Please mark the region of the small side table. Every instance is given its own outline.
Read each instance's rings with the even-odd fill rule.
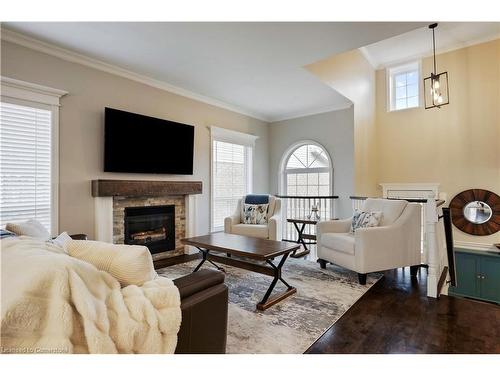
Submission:
[[[287,218],[287,222],[292,223],[297,231],[298,234],[298,238],[296,242],[302,244],[304,248],[304,250],[300,252],[294,251],[290,256],[294,258],[302,257],[310,253],[310,251],[307,246],[308,245],[316,244],[316,235],[309,234],[305,234],[304,232],[306,225],[310,224],[311,225],[315,225],[320,221],[315,219],[301,218]],[[307,238],[308,242],[305,241]]]

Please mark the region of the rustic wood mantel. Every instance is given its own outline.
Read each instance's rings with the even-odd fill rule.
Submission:
[[[114,196],[133,197],[155,197],[162,196],[183,195],[202,194],[202,181],[162,181],[140,180],[117,180],[99,179],[97,180],[92,180],[92,197],[110,197]]]

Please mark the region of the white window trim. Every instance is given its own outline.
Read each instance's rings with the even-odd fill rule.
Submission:
[[[52,113],[51,119],[52,123],[51,136],[52,134],[51,144],[52,148],[51,151],[51,227],[52,235],[59,235],[59,131],[59,116],[60,98],[68,93],[66,91],[1,76],[0,78],[1,88],[1,93],[0,100],[9,103],[36,107],[50,110]]]
[[[387,112],[397,112],[406,110],[417,109],[423,106],[423,100],[422,93],[423,95],[422,84],[422,75],[421,60],[417,61],[411,62],[388,67],[386,69],[386,104]],[[394,97],[393,93],[395,90],[394,84],[392,81],[392,77],[396,74],[413,70],[417,70],[419,75],[417,80],[418,90],[418,106],[414,107],[398,109],[395,108]]]
[[[219,231],[221,228],[213,226],[214,189],[213,164],[213,145],[214,141],[226,142],[241,145],[247,147],[248,152],[245,152],[248,173],[246,175],[248,189],[247,193],[253,193],[253,159],[255,144],[256,140],[260,137],[249,134],[214,126],[209,126],[210,136],[210,155],[209,159],[210,167],[210,187],[209,224],[210,232]]]

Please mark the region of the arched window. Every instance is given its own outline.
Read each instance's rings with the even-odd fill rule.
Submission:
[[[332,194],[332,168],[330,158],[326,150],[319,144],[312,142],[302,142],[295,145],[285,154],[284,163],[282,163],[282,188],[281,194],[289,196],[327,196]]]
[[[301,218],[309,215],[313,206],[317,206],[321,219],[329,219],[333,217],[334,201],[329,196],[333,195],[333,171],[331,159],[324,147],[314,141],[302,141],[291,146],[283,156],[281,163],[280,178],[280,195],[287,197],[282,201],[283,225],[283,235],[284,239],[297,240],[297,234],[292,225],[286,221],[286,218]],[[305,234],[315,234],[315,226],[307,226]]]

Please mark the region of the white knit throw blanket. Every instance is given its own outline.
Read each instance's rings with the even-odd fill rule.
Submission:
[[[173,353],[177,343],[177,335],[181,321],[180,298],[178,290],[170,279],[159,277],[140,286],[132,285],[121,288],[119,282],[106,272],[100,271],[92,265],[68,255],[57,246],[34,239],[7,238],[0,241],[1,257],[1,353]]]

